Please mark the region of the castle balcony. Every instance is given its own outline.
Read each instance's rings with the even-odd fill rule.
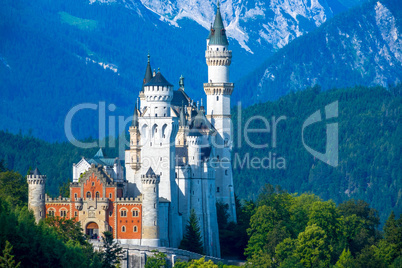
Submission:
[[[227,95],[231,95],[233,91],[234,87],[234,84],[232,83],[204,83],[203,86],[204,86],[204,90],[207,95],[222,95],[220,94]]]
[[[232,51],[226,50],[224,51],[208,50],[206,51],[205,52],[205,57],[208,58],[231,58],[232,56]]]

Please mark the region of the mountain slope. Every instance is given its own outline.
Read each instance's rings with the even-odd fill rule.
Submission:
[[[276,99],[291,91],[296,91],[318,83],[324,90],[336,87],[352,86],[357,84],[366,85],[380,85],[387,86],[401,81],[402,73],[402,31],[400,3],[394,0],[382,0],[380,1],[372,1],[338,16],[323,25],[315,31],[301,37],[294,41],[270,58],[260,67],[237,84],[238,91],[234,99],[247,99],[246,104]],[[244,98],[245,94],[249,98]]]
[[[383,222],[393,209],[397,215],[402,213],[402,161],[400,157],[402,148],[402,128],[400,123],[402,102],[402,84],[390,90],[380,87],[357,87],[320,92],[318,87],[308,89],[287,95],[276,101],[251,106],[238,113],[238,109],[233,110],[232,115],[234,126],[233,162],[235,191],[241,198],[256,198],[265,183],[280,185],[291,193],[313,192],[325,200],[332,199],[338,203],[351,198],[367,200],[374,208],[379,210]],[[324,163],[309,153],[303,144],[302,136],[308,146],[321,153],[326,152],[326,137],[327,127],[326,123],[338,123],[339,165],[334,167]],[[325,122],[324,107],[338,100],[338,116]],[[324,119],[302,130],[307,118],[318,110]],[[264,129],[267,131],[248,132],[244,135],[246,126],[250,129]],[[266,145],[266,148],[258,148],[254,145]],[[274,128],[273,120],[278,122]],[[281,115],[287,118],[279,120]]]

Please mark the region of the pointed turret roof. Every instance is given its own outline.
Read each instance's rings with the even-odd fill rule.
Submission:
[[[138,114],[139,112],[137,108],[137,105],[135,105],[134,113],[133,115],[132,126],[134,127],[138,127],[139,125],[138,118]]]
[[[142,90],[143,90],[144,85],[150,81],[153,77],[152,71],[150,63],[150,55],[148,52],[148,60],[146,70],[143,81]]]
[[[34,175],[37,176],[42,175],[37,167],[36,167],[34,171],[30,173],[32,174],[30,175]]]
[[[209,41],[209,45],[229,45],[228,40],[226,35],[226,31],[224,27],[220,10],[220,5],[218,0],[217,9],[217,10],[214,23],[210,30],[209,36],[208,37]]]
[[[172,84],[167,81],[161,73],[159,70],[154,77],[147,83],[143,86],[173,86]]]
[[[94,158],[104,158],[104,155],[103,150],[101,147],[95,155]]]
[[[150,167],[147,172],[146,175],[147,177],[151,177],[156,176],[156,175],[151,167]]]

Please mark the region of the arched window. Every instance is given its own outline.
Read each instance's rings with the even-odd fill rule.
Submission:
[[[122,232],[124,232],[126,231],[126,227],[124,226],[122,226],[122,230],[121,228]]]
[[[125,209],[121,209],[120,214],[121,212],[121,217],[127,217],[127,209],[123,208]]]
[[[219,101],[219,97],[218,95],[216,100]]]
[[[157,126],[155,123],[152,128],[152,138],[154,138],[156,133],[157,133]]]
[[[134,226],[133,229],[134,232],[138,232],[138,230],[137,226]]]
[[[100,198],[100,193],[98,192],[96,192],[96,198]]]
[[[78,198],[77,193],[74,194],[74,195],[75,200],[76,199]]]
[[[60,216],[62,217],[66,217],[67,215],[67,210],[65,209],[61,209],[60,212]]]
[[[109,199],[112,199],[112,193],[109,194]]]
[[[86,195],[87,198],[91,198],[91,193],[88,191]]]
[[[132,211],[132,217],[139,217],[139,212],[138,208],[133,208]]]
[[[52,217],[55,216],[55,209],[51,208],[49,209],[48,210],[48,215]]]
[[[226,168],[225,173],[225,175],[228,175],[228,170]]]
[[[162,138],[165,138],[166,136],[166,134],[167,124],[164,124],[162,128]]]
[[[142,135],[144,139],[146,139],[148,135],[148,125],[144,124],[142,127],[141,133],[141,137]]]
[[[92,186],[95,186],[95,182],[92,182]]]
[[[112,211],[109,211],[109,217],[112,217],[113,213]]]

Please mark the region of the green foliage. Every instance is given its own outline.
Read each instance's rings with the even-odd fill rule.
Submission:
[[[185,233],[183,239],[180,244],[179,248],[182,249],[201,254],[203,254],[203,246],[200,227],[198,221],[197,217],[195,213],[194,209],[192,209],[190,215],[186,228]]]
[[[55,230],[59,239],[66,243],[70,241],[78,242],[81,246],[91,247],[86,238],[81,227],[80,222],[78,222],[73,219],[66,219],[62,217],[57,216],[55,217],[48,217],[44,219],[44,222]]]
[[[6,201],[0,198],[0,244],[1,248],[5,247],[6,241],[9,241],[13,246],[12,252],[16,263],[21,263],[21,267],[72,267],[76,268],[81,267],[91,267],[91,264],[95,261],[97,254],[93,252],[92,248],[83,246],[76,241],[70,240],[66,243],[60,238],[55,228],[49,227],[46,223],[41,222],[37,225],[33,216],[32,212],[28,211],[27,206],[15,208]]]
[[[219,236],[221,252],[221,257],[234,258],[232,257],[240,258],[244,258],[244,250],[247,244],[249,238],[247,234],[247,230],[250,226],[250,218],[254,211],[255,206],[253,202],[249,202],[245,201],[243,205],[235,194],[236,209],[237,223],[232,222],[228,222],[229,215],[228,210],[228,205],[219,202],[215,205],[217,205],[217,213],[219,232]]]
[[[299,234],[296,248],[295,253],[298,258],[299,258],[301,263],[306,267],[312,267],[323,266],[328,267],[330,263],[331,254],[332,250],[332,246],[327,242],[327,237],[326,232],[319,226],[315,224],[306,227],[305,231]]]
[[[6,241],[4,251],[3,249],[3,254],[4,255],[0,256],[0,267],[5,268],[19,268],[21,264],[21,262],[16,263],[15,259],[14,261],[14,256],[12,255],[11,254],[13,247],[9,241]]]
[[[167,256],[165,253],[159,252],[155,250],[154,251],[153,250],[154,254],[155,255],[147,257],[147,262],[146,260],[145,268],[164,268],[168,267],[167,264],[167,259],[166,261]]]
[[[246,250],[247,257],[247,267],[370,267],[388,267],[400,262],[399,257],[402,253],[398,248],[399,237],[401,233],[394,215],[392,213],[385,225],[385,239],[380,239],[378,212],[363,201],[350,200],[337,206],[333,201],[323,201],[313,194],[291,195],[277,187],[267,185],[259,197],[259,204],[255,209],[250,221],[250,227],[247,231],[250,236]],[[349,248],[353,246],[353,251]]]
[[[67,181],[65,182],[60,186],[59,191],[59,196],[64,197],[70,197],[70,181]]]
[[[25,205],[28,200],[28,185],[25,178],[18,173],[13,171],[0,171],[0,197],[7,201],[14,206],[17,205]]]
[[[120,264],[120,263],[123,258],[123,249],[119,245],[117,242],[114,242],[112,233],[106,230],[103,234],[102,238],[103,244],[103,252],[101,253],[102,257],[103,264],[102,268],[113,268]]]
[[[350,251],[350,250],[343,249],[342,254],[341,254],[338,261],[336,263],[335,267],[338,268],[355,268],[354,259]]]
[[[234,141],[232,155],[234,170],[233,174],[235,189],[240,198],[256,200],[266,183],[278,185],[290,193],[313,193],[323,200],[333,200],[337,205],[349,199],[363,200],[378,211],[383,224],[393,209],[398,216],[402,211],[402,196],[399,191],[402,187],[402,160],[400,156],[402,129],[399,123],[399,110],[402,105],[401,83],[393,93],[382,87],[363,87],[359,86],[343,89],[334,89],[318,93],[317,89],[312,88],[302,91],[292,92],[276,101],[257,104],[241,110],[241,115],[235,107],[232,111],[232,121],[234,125]],[[339,166],[331,167],[309,154],[301,141],[303,123],[311,114],[338,100],[339,114],[336,119],[339,129]],[[313,149],[321,152],[325,152],[326,132],[326,122],[322,121],[304,130],[304,141]],[[247,142],[244,134],[245,124],[254,116],[262,116],[270,122],[270,132],[254,132],[248,134],[248,140],[259,145],[267,144],[266,148],[256,149]],[[241,162],[248,154],[250,161],[254,157],[262,159],[267,156],[276,154],[276,159],[283,157],[286,161],[286,170],[277,167],[265,168],[253,168],[249,165],[240,166]],[[250,120],[249,129],[267,129],[265,123],[261,120]],[[281,116],[286,116],[286,120],[282,120],[276,124],[275,148],[273,142],[273,132],[272,119],[273,115],[277,119]],[[372,219],[367,215],[364,225],[376,226]],[[302,231],[306,222],[302,221],[296,233]],[[361,212],[356,211],[358,217],[362,213],[367,213],[363,206]],[[282,214],[278,208],[278,213]]]
[[[392,211],[388,219],[385,224],[384,228],[385,238],[388,243],[397,245],[396,246],[396,250],[400,252],[401,250],[402,252],[402,216],[398,217],[400,218],[396,220],[394,212]]]
[[[179,261],[175,263],[175,267],[180,268],[220,268],[218,265],[214,264],[211,260],[205,261],[205,258],[203,257],[200,259],[196,260],[192,260],[188,262],[180,261]],[[225,268],[229,268],[231,266],[222,266]]]

